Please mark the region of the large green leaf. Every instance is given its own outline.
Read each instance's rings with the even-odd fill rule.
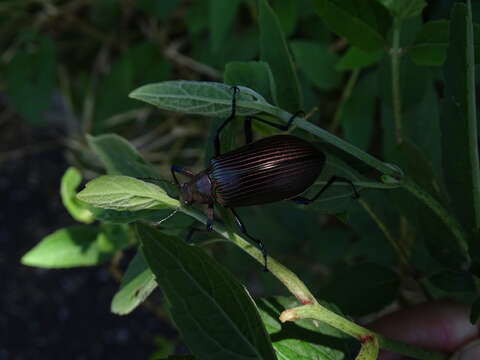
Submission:
[[[231,28],[234,22],[236,13],[241,1],[237,0],[226,1],[222,0],[208,0],[210,44],[213,53],[218,53],[221,49],[224,42],[228,36]]]
[[[146,262],[142,252],[139,250],[135,256],[129,264],[126,272],[123,278],[119,289],[112,300],[111,307],[111,312],[121,315],[129,314],[132,311],[146,299],[157,286],[154,276]]]
[[[346,38],[351,44],[365,51],[371,51],[379,49],[385,46],[385,37],[391,25],[391,18],[387,10],[380,4],[376,1],[352,0],[313,0],[318,13],[327,26],[334,32],[341,36]]]
[[[130,177],[125,176],[107,175],[96,178],[87,183],[85,187],[77,196],[81,200],[93,206],[102,208],[123,211],[121,210],[134,211],[150,209],[172,208],[179,206],[179,202],[171,197],[159,186]]]
[[[18,49],[13,57],[10,61],[4,74],[7,84],[7,93],[16,110],[20,114],[30,123],[37,126],[45,124],[45,120],[44,115],[52,100],[52,95],[56,79],[56,52],[54,42],[48,37],[27,33],[20,34],[19,44],[25,42],[26,50]]]
[[[76,197],[76,189],[80,184],[82,180],[80,172],[74,167],[69,167],[66,171],[63,176],[61,182],[61,187],[60,191],[63,204],[73,218],[79,222],[90,223],[94,221],[94,218],[89,208],[84,204],[79,201]]]
[[[310,320],[302,320],[294,322],[281,323],[278,319],[282,311],[286,309],[298,306],[298,302],[293,297],[289,298],[285,297],[277,297],[273,298],[264,298],[257,301],[263,321],[272,340],[278,359],[313,360],[341,360],[353,358],[354,354],[358,351],[358,347],[353,340],[343,333],[322,322],[315,323]],[[321,304],[331,310],[340,314],[339,310],[333,305],[323,302]]]
[[[476,104],[475,87],[469,87],[470,77],[468,67],[474,66],[468,53],[469,42],[474,42],[469,35],[468,28],[467,7],[462,4],[456,4],[451,13],[450,40],[447,59],[444,67],[445,79],[445,100],[443,105],[441,122],[444,177],[452,208],[468,232],[475,228],[475,207],[474,202],[479,202],[474,193],[476,187],[477,191],[479,185],[474,179],[479,179],[477,138],[478,134],[471,134],[471,122],[474,122],[476,130],[476,119],[472,118],[471,109],[475,110]]]
[[[155,84],[144,85],[130,93],[129,97],[152,104],[162,109],[191,114],[218,117],[227,117],[231,112],[231,108],[233,92],[231,86],[220,83],[210,82],[186,81],[178,80],[180,81],[167,81]],[[268,105],[262,96],[250,89],[243,87],[239,87],[240,91],[237,95],[237,115],[250,115],[260,112],[252,106],[257,105],[263,106]]]
[[[259,15],[261,60],[268,63],[274,75],[275,81],[277,88],[277,95],[278,105],[282,108],[292,113],[297,111],[302,108],[302,99],[298,79],[291,56],[288,50],[284,35],[281,28],[278,18],[266,0],[259,0]]]
[[[168,301],[172,318],[182,334],[186,344],[197,357],[203,359],[275,359],[273,349],[254,303],[242,285],[224,268],[198,247],[188,245],[178,240],[164,235],[155,229],[142,225],[137,225],[137,231],[148,264],[154,274]]]
[[[42,241],[24,255],[21,260],[22,264],[32,266],[50,268],[65,268],[83,266],[91,266],[100,264],[111,258],[114,252],[124,247],[125,243],[116,239],[109,239],[108,233],[96,227],[83,225],[78,225],[65,228],[58,230],[41,240]]]
[[[335,66],[336,69],[340,71],[358,69],[370,66],[379,62],[384,55],[385,55],[385,51],[382,49],[374,51],[365,51],[355,46],[351,46],[348,50],[339,60]]]
[[[327,45],[308,41],[298,40],[290,43],[296,62],[305,75],[314,85],[323,90],[330,90],[336,88],[340,85],[342,74],[336,70],[335,66],[338,61],[338,56],[329,49]]]
[[[399,287],[399,278],[394,272],[385,267],[370,263],[366,263],[338,269],[330,283],[322,292],[326,300],[335,303],[344,312],[350,315],[365,315],[377,311],[395,300]]]

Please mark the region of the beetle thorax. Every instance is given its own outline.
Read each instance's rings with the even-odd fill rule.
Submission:
[[[180,193],[181,199],[184,204],[188,205],[193,203],[208,204],[213,203],[212,192],[212,185],[210,179],[206,173],[203,172],[198,174],[189,182],[181,184],[180,189]]]

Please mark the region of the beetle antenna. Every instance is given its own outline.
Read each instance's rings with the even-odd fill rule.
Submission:
[[[164,218],[154,223],[155,226],[157,226],[161,224],[165,221],[172,217],[173,216],[179,211],[180,207],[181,206],[178,206],[168,215]]]

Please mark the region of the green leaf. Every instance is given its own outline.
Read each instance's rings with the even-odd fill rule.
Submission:
[[[240,0],[232,0],[228,1],[220,0],[208,0],[209,12],[209,21],[210,43],[212,52],[217,53],[220,51],[225,40],[228,36],[235,19],[236,12],[240,4]]]
[[[334,303],[347,314],[352,315],[365,315],[377,311],[395,300],[399,286],[399,278],[394,272],[385,267],[370,263],[366,263],[347,267],[343,267],[336,272],[330,283],[322,292],[325,296],[326,300]]]
[[[61,180],[61,187],[60,191],[63,204],[73,218],[78,221],[89,224],[94,221],[94,217],[92,213],[89,208],[79,201],[76,197],[76,190],[80,184],[82,180],[81,174],[77,169],[73,167],[69,167],[64,174]]]
[[[348,50],[340,59],[336,64],[335,68],[340,71],[344,71],[364,68],[375,64],[379,62],[385,54],[385,52],[383,49],[374,51],[365,51],[355,46],[351,46]]]
[[[475,293],[477,289],[474,276],[470,272],[464,271],[445,270],[441,272],[433,275],[429,277],[429,281],[437,288],[450,293]]]
[[[56,79],[56,52],[54,42],[48,37],[27,33],[23,33],[20,37],[20,44],[25,41],[27,49],[18,49],[8,65],[4,74],[6,78],[7,88],[7,93],[10,97],[10,100],[18,113],[27,121],[31,124],[37,126],[46,125],[44,116],[52,100],[52,95]]]
[[[278,319],[282,311],[286,309],[298,306],[298,302],[292,297],[260,298],[257,303],[263,321],[267,330],[270,335],[278,359],[292,359],[307,360],[311,359],[332,360],[340,360],[353,358],[358,346],[346,335],[340,331],[322,322],[315,323],[310,320],[301,320],[293,322],[281,323]],[[333,305],[321,301],[321,305],[341,315],[340,311]],[[308,339],[321,339],[321,341],[313,341]]]
[[[381,3],[388,9],[389,9],[392,15],[402,20],[413,17],[418,16],[422,13],[422,11],[427,4],[425,0],[377,0]]]
[[[328,28],[340,36],[344,37],[353,45],[365,51],[372,51],[380,49],[386,45],[385,38],[391,25],[391,18],[387,10],[380,4],[376,1],[350,0],[314,0],[314,4],[318,13]]]
[[[91,266],[101,264],[110,258],[117,249],[112,244],[108,239],[105,233],[100,231],[97,227],[82,225],[77,226],[73,226],[58,230],[41,240],[42,241],[24,255],[21,260],[22,264],[32,266],[48,268],[65,268],[83,266]]]
[[[295,29],[299,16],[300,11],[299,7],[305,6],[306,4],[296,0],[274,0],[272,3],[272,7],[277,16],[283,32],[285,36],[289,36]]]
[[[250,88],[260,94],[271,102],[276,104],[276,87],[273,75],[268,63],[260,61],[241,62],[237,61],[235,62],[231,62],[226,65],[224,75],[224,82],[229,85],[234,86],[239,86],[239,85]]]
[[[197,357],[204,359],[276,359],[272,347],[255,305],[243,286],[225,269],[198,247],[190,246],[179,240],[166,236],[154,229],[138,224],[137,233],[142,244],[145,257],[168,301],[172,318],[182,334],[186,344]]]
[[[278,18],[266,0],[259,0],[260,49],[260,59],[268,63],[274,76],[277,87],[277,95],[278,105],[282,108],[292,113],[297,111],[302,108],[302,101],[300,88],[297,76],[291,56],[288,50],[284,35],[281,28]]]
[[[146,299],[157,286],[154,276],[146,262],[142,252],[139,250],[135,256],[129,264],[123,278],[119,289],[112,300],[111,307],[112,312],[119,315],[124,315],[129,313],[132,311]]]
[[[478,152],[476,139],[478,135],[470,134],[470,128],[469,121],[476,121],[476,119],[469,119],[469,107],[476,107],[475,89],[469,89],[469,75],[467,68],[472,65],[468,56],[467,9],[464,4],[455,4],[451,13],[450,40],[447,59],[444,67],[445,81],[445,100],[443,104],[441,122],[442,155],[445,183],[449,195],[450,203],[455,215],[468,232],[475,228],[475,209],[474,202],[476,201],[474,191],[479,185],[473,182],[473,177],[480,169],[472,168],[471,147],[475,147],[474,152]],[[478,168],[478,159],[476,164]]]
[[[323,90],[330,90],[336,88],[340,85],[342,73],[336,72],[335,65],[338,61],[338,58],[336,54],[330,51],[327,45],[308,41],[295,41],[290,43],[295,59],[298,64],[300,69],[304,72],[306,76],[314,85]]]
[[[444,63],[446,56],[446,51],[448,47],[449,29],[449,21],[445,20],[437,20],[435,21],[431,21],[423,24],[422,30],[418,34],[413,44],[408,51],[408,53],[414,62],[419,65],[438,66],[442,65]]]
[[[159,186],[130,177],[125,176],[107,175],[96,178],[87,183],[85,188],[76,196],[81,200],[91,205],[102,208],[123,211],[121,210],[134,211],[150,209],[173,208],[179,206],[179,202],[171,197]]]
[[[144,85],[130,93],[130,97],[156,106],[162,109],[191,114],[216,117],[226,117],[230,115],[233,92],[230,86],[224,84],[212,82],[184,81],[167,81],[155,84]],[[243,87],[239,87],[241,91],[237,95],[237,115],[243,116],[255,114],[260,111],[252,109],[253,104],[268,105],[262,96],[250,89]]]

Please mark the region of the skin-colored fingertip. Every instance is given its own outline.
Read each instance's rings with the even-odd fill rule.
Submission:
[[[279,318],[279,320],[283,323],[287,322],[288,321],[295,321],[299,318],[296,315],[295,311],[290,310],[286,310],[282,312]]]

